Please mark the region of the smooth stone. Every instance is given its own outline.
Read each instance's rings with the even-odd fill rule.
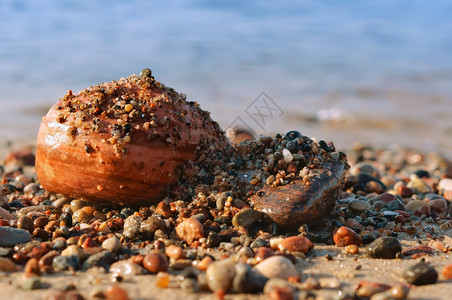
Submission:
[[[240,226],[244,227],[248,229],[252,228],[253,226],[257,226],[261,223],[264,216],[264,214],[260,212],[250,208],[240,210],[238,213],[236,213],[232,219],[232,223],[234,227],[240,227]]]
[[[432,284],[436,282],[438,278],[438,273],[433,267],[429,265],[424,262],[420,262],[408,268],[403,271],[403,277],[408,283],[416,285],[423,285]]]
[[[359,221],[353,218],[350,218],[345,221],[344,225],[349,228],[357,228],[362,229],[362,227],[363,227]]]
[[[410,200],[405,206],[405,210],[411,214],[413,214],[417,211],[423,206],[426,206],[427,204],[427,203],[421,200]]]
[[[26,279],[25,280],[22,285],[22,289],[27,290],[31,290],[40,289],[42,286],[42,284],[39,277],[34,276]]]
[[[339,247],[342,247],[354,244],[358,246],[362,244],[363,241],[360,235],[358,234],[353,230],[345,226],[342,226],[334,233],[333,238],[335,245]]]
[[[248,264],[243,263],[239,263],[235,265],[235,276],[233,280],[233,288],[235,292],[240,293],[258,293],[262,291],[268,279],[267,277],[261,275],[252,269]]]
[[[407,185],[408,188],[412,188],[416,193],[421,194],[429,193],[433,191],[431,187],[424,181],[423,180],[416,177],[417,178],[412,178],[410,182]]]
[[[449,265],[448,265],[444,267],[443,268],[441,272],[443,276],[443,277],[445,280],[449,280],[452,279],[452,264],[451,264]]]
[[[145,269],[139,265],[129,260],[121,260],[114,263],[110,266],[109,271],[111,273],[115,273],[123,277],[132,277],[136,275],[140,275],[145,273]]]
[[[55,271],[62,271],[70,269],[78,270],[80,267],[80,262],[79,258],[75,255],[69,255],[64,256],[62,255],[53,258],[52,265]]]
[[[228,258],[220,261],[215,261],[210,264],[207,268],[206,273],[207,283],[210,290],[214,292],[221,290],[226,293],[231,289],[235,275],[235,263],[233,259]]]
[[[264,294],[267,295],[271,295],[273,291],[278,290],[285,290],[289,292],[289,294],[293,294],[298,290],[297,287],[292,284],[288,281],[280,278],[270,278],[266,283],[263,289]]]
[[[387,204],[383,201],[377,200],[379,201],[375,201],[373,204],[373,208],[377,211],[379,211],[385,207],[386,207]]]
[[[29,242],[31,239],[31,234],[27,231],[22,229],[2,226],[1,228],[0,226],[0,247],[11,247],[20,244]]]
[[[294,251],[306,253],[314,247],[312,243],[308,238],[300,236],[291,236],[293,237],[288,237],[283,239],[279,242],[278,247],[281,251],[285,251],[294,252]]]
[[[437,198],[438,199],[433,199],[428,202],[428,207],[429,205],[430,209],[437,213],[441,213],[440,214],[446,211],[448,207],[448,204],[446,200],[445,199]]]
[[[379,184],[384,191],[386,189],[386,187],[378,178],[371,175],[367,173],[362,173],[362,172],[357,175],[358,183],[359,185],[364,186],[371,182],[375,182]]]
[[[426,245],[417,245],[419,246],[415,246],[406,248],[401,253],[405,256],[410,256],[416,254],[426,254],[428,255],[433,254],[433,249],[430,247]]]
[[[387,204],[387,208],[391,210],[406,210],[406,207],[404,203],[398,199],[395,199],[397,200],[390,202],[391,203]]]
[[[71,199],[63,197],[62,197],[58,199],[53,202],[52,201],[52,205],[61,209],[67,204],[69,204],[71,203]]]
[[[366,250],[367,254],[371,257],[376,258],[388,259],[392,259],[396,258],[397,253],[401,252],[402,250],[400,242],[396,238],[392,237],[380,237],[368,245],[367,244]]]
[[[84,262],[81,268],[85,271],[93,267],[102,267],[107,270],[110,265],[114,260],[114,253],[105,250],[97,253],[88,257]]]
[[[422,178],[424,177],[429,178],[430,176],[429,172],[425,170],[421,169],[417,170],[414,173],[417,177]]]
[[[371,206],[368,202],[363,200],[355,199],[356,200],[352,200],[348,205],[349,209],[355,212],[360,213],[370,209],[371,207]]]
[[[387,204],[388,204],[397,199],[398,199],[397,196],[394,195],[390,193],[384,193],[379,195],[376,197],[372,199],[375,201],[382,201]]]
[[[398,212],[387,210],[389,211],[384,211],[382,212],[384,217],[389,218],[387,219],[392,219],[396,217],[396,216],[400,214]]]
[[[360,162],[352,166],[349,172],[351,172],[349,173],[356,176],[360,173],[366,173],[372,175],[379,172],[378,171],[373,165],[364,162]]]
[[[122,245],[118,237],[117,236],[113,236],[111,237],[106,239],[102,244],[102,248],[111,252],[116,252],[121,249]]]
[[[300,275],[293,264],[289,259],[282,256],[272,256],[267,258],[252,268],[257,271],[264,276],[268,278],[279,278],[286,279],[293,276],[298,276]]]
[[[165,272],[168,268],[169,264],[167,258],[163,254],[159,253],[149,253],[144,257],[143,261],[143,265],[148,271],[152,273]]]
[[[26,193],[34,193],[38,192],[39,188],[39,186],[34,183],[30,183],[28,184],[23,188],[23,192]]]
[[[444,178],[440,180],[437,187],[439,191],[441,194],[445,192],[444,191],[448,190],[452,190],[452,179],[448,178]]]
[[[175,245],[170,245],[165,249],[165,253],[169,258],[176,259],[184,258],[185,256],[185,252],[183,248]]]
[[[283,149],[283,156],[286,163],[290,163],[293,159],[293,156],[291,152],[287,149]]]
[[[356,290],[356,295],[367,299],[372,297],[373,295],[384,292],[390,289],[389,285],[382,284],[375,282],[363,280],[358,283]]]
[[[105,299],[108,300],[128,300],[130,299],[128,294],[126,290],[118,286],[109,286],[105,292]]]
[[[14,262],[9,259],[4,257],[0,257],[0,271],[5,272],[14,272],[19,270],[20,268],[20,266],[16,265]]]
[[[86,256],[86,254],[82,248],[76,245],[68,245],[61,253],[62,256],[70,256],[74,255],[78,257],[80,261],[84,260]]]
[[[1,207],[0,208],[0,217],[3,219],[10,221],[15,219],[8,211]]]
[[[31,233],[33,232],[34,228],[34,223],[32,219],[28,216],[21,216],[17,221],[17,228],[21,229],[26,230]]]

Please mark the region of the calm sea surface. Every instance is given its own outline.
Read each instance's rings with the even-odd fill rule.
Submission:
[[[41,117],[69,88],[75,92],[92,85],[138,73],[145,67],[151,68],[156,78],[199,102],[225,128],[232,124],[247,127],[257,133],[273,133],[296,129],[307,135],[334,141],[339,148],[348,149],[356,142],[385,147],[396,145],[412,147],[425,151],[436,150],[452,158],[452,5],[450,1],[395,0],[347,1],[306,1],[294,0],[272,1],[137,1],[1,0],[0,8],[0,141],[35,138]]]

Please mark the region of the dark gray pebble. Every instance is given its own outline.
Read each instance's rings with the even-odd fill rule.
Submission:
[[[436,282],[438,278],[438,274],[436,270],[431,266],[422,261],[408,268],[403,271],[403,277],[408,283],[416,285],[423,285],[432,284]]]
[[[366,247],[366,251],[369,256],[374,258],[391,259],[396,258],[397,253],[401,252],[401,244],[396,238],[392,237],[382,237],[377,239],[370,244]]]
[[[252,242],[250,246],[251,248],[256,249],[254,248],[264,247],[268,247],[269,245],[269,241],[258,238]]]
[[[395,210],[401,210],[405,211],[405,206],[403,202],[398,199],[397,199],[387,204],[387,208],[394,211]]]
[[[58,256],[53,259],[52,266],[55,270],[56,271],[62,271],[70,269],[78,270],[80,267],[80,263],[79,259],[76,255],[72,255],[64,256],[62,254],[62,256]]]
[[[267,277],[263,276],[252,270],[252,268],[247,264],[243,263],[239,263],[235,265],[235,270],[236,274],[233,280],[233,289],[238,293],[261,293],[268,279]]]
[[[102,251],[93,255],[92,255],[86,259],[82,266],[83,271],[84,270],[88,270],[89,268],[96,267],[102,267],[108,271],[109,266],[114,262],[114,256],[115,256],[112,252],[108,251]]]

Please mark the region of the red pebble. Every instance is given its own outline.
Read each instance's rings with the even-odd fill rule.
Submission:
[[[430,216],[430,208],[427,206],[422,206],[415,212],[415,216],[419,216],[423,215]]]
[[[410,214],[408,212],[400,210],[396,210],[397,213],[399,213],[399,215],[404,216],[402,217],[409,218],[410,216]]]
[[[414,193],[414,192],[411,188],[404,186],[406,185],[402,185],[398,187],[397,192],[402,196],[400,197],[406,198],[411,197]]]
[[[389,193],[382,193],[382,194],[378,196],[376,200],[382,201],[388,204],[397,199],[398,198],[394,195]]]
[[[269,257],[273,256],[274,254],[272,250],[266,247],[260,247],[255,250],[255,259],[259,262],[263,261],[264,260]]]
[[[7,220],[3,219],[0,219],[0,226],[5,226],[9,227],[10,225],[10,224]]]
[[[111,286],[106,290],[105,295],[105,299],[110,300],[129,300],[129,298],[127,292],[123,289],[117,286]]]
[[[333,237],[334,243],[335,241],[336,246],[343,247],[352,244],[358,245],[362,244],[362,240],[361,236],[351,229],[347,227],[343,226],[342,226],[334,233]]]
[[[87,237],[83,243],[82,248],[85,249],[93,247],[97,247],[98,246],[97,242],[93,239],[89,237],[88,238]]]
[[[39,259],[52,250],[52,244],[44,242],[39,245],[33,248],[31,252],[27,255],[31,258],[34,258]]]
[[[397,215],[394,219],[395,223],[398,224],[404,225],[406,221],[404,216],[403,216],[399,214],[400,215]]]

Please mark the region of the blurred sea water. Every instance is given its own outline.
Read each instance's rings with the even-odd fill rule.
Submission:
[[[386,148],[398,145],[426,151],[434,150],[452,158],[452,17],[452,2],[436,0],[302,1],[297,0],[265,1],[209,0],[139,1],[2,0],[0,6],[0,140],[35,139],[40,120],[50,106],[70,89],[76,92],[94,84],[121,78],[149,67],[158,80],[187,94],[188,99],[196,101],[224,128],[240,122],[258,134],[281,132],[296,129],[307,135],[334,142],[338,148],[349,149],[356,142]],[[274,114],[259,102],[264,91],[267,103],[279,107],[282,113]],[[265,116],[265,124],[259,121],[258,112]]]

